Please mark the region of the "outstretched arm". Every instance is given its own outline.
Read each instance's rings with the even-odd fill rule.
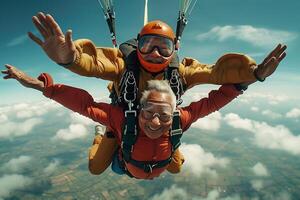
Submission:
[[[119,80],[119,76],[122,74],[124,67],[124,62],[122,58],[122,54],[117,48],[98,48],[90,41],[86,39],[77,40],[73,42],[72,37],[72,31],[68,30],[64,35],[59,25],[51,15],[40,12],[32,18],[34,25],[42,36],[43,40],[39,38],[31,32],[28,33],[29,37],[42,48],[49,58],[60,65],[65,67],[71,71],[80,75],[94,77],[112,81]]]
[[[236,54],[230,53],[232,54],[227,54],[222,56],[215,64],[205,64],[201,63],[194,59],[190,58],[185,58],[182,62],[184,71],[183,76],[187,84],[187,88],[191,88],[196,85],[208,83],[211,84],[219,84],[217,85],[232,83],[238,83],[248,81],[252,81],[256,79],[253,74],[256,64],[254,60],[248,56],[240,54],[234,53]]]
[[[21,84],[26,87],[38,90],[43,92],[44,90],[44,82],[41,81],[35,78],[29,76],[22,71],[11,65],[7,64],[4,66],[8,69],[6,70],[1,70],[2,74],[5,74],[4,79],[14,79],[18,81]]]
[[[31,39],[41,47],[48,56],[51,59],[55,62],[61,64],[66,64],[74,62],[75,58],[75,45],[72,39],[72,31],[68,30],[65,35],[58,24],[50,14],[45,15],[44,13],[40,12],[37,15],[32,17],[32,20],[35,26],[43,38],[43,40],[37,37],[37,36],[30,32],[28,34]]]
[[[256,77],[257,73],[262,73],[261,71],[262,69],[265,77],[270,75],[272,70],[270,69],[267,73],[265,69],[264,70],[266,64],[273,63],[273,65],[277,62],[279,63],[285,56],[285,52],[286,46],[280,44],[275,48],[270,53],[261,64],[257,65],[253,59],[245,55],[239,54],[227,54],[221,57],[215,65],[202,64],[195,60],[190,58],[185,58],[183,61],[184,69],[183,76],[189,89],[195,85],[206,83],[219,84],[233,83],[250,82],[255,82],[260,77]],[[271,61],[272,57],[277,60]],[[273,68],[274,71],[276,68]]]
[[[208,98],[204,98],[196,102],[191,103],[190,105],[182,109],[182,111],[187,117],[183,123],[183,128],[187,128],[194,122],[198,119],[218,110],[230,102],[240,94],[243,93],[239,90],[245,90],[248,86],[257,81],[250,81],[242,83],[233,85],[222,85],[218,90],[214,90],[210,92]],[[268,77],[274,73],[281,61],[285,58],[286,54],[285,50],[288,48],[284,45],[279,44],[264,60],[262,63],[258,65],[254,72],[256,78],[260,81],[264,81],[266,77]]]
[[[98,103],[94,102],[93,97],[87,92],[81,89],[59,84],[54,84],[50,75],[46,74],[41,74],[38,78],[33,78],[29,76],[20,70],[15,67],[11,65],[6,65],[7,70],[3,70],[2,73],[5,74],[4,79],[15,79],[25,87],[32,88],[37,90],[42,91],[45,96],[52,99],[61,104],[65,107],[70,109],[92,119],[97,122],[99,122],[106,126],[110,127],[111,121],[110,116],[111,106],[105,103]]]

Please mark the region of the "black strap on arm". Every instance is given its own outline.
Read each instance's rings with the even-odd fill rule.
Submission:
[[[179,147],[181,143],[180,140],[182,136],[183,132],[181,128],[180,112],[179,110],[175,110],[173,113],[173,118],[172,127],[170,131],[170,139],[172,146],[172,154],[173,154],[175,150]]]

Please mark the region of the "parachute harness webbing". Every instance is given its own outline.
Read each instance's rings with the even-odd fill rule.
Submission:
[[[164,79],[169,81],[169,84],[172,90],[176,97],[176,104],[179,105],[183,102],[182,101],[181,97],[184,92],[184,86],[181,79],[178,70],[179,66],[179,59],[177,55],[178,54],[174,55],[172,60],[168,68],[166,68],[164,75]]]
[[[171,152],[172,152],[169,158],[164,160],[158,161],[153,161],[147,162],[139,161],[132,159],[130,155],[128,160],[126,160],[126,159],[123,152],[123,159],[127,162],[139,168],[144,170],[144,172],[148,173],[152,173],[153,169],[157,168],[161,168],[164,167],[170,163],[172,159],[172,157],[175,151],[181,144],[180,140],[182,136],[183,133],[181,128],[180,117],[180,111],[176,109],[173,113],[173,118],[172,127],[169,133],[170,134],[169,138],[171,142],[172,147],[171,148]],[[129,149],[126,150],[131,153],[132,153],[132,149],[127,148]],[[127,171],[126,173],[130,175],[132,178],[132,175]],[[126,170],[124,166],[123,168]],[[125,166],[125,163],[123,163],[124,165]]]
[[[181,128],[180,112],[179,110],[175,110],[173,113],[173,117],[172,128],[170,132],[170,139],[172,146],[172,154],[173,154],[175,150],[179,147],[181,143],[180,140],[182,136],[183,132]]]
[[[151,173],[153,169],[158,168],[164,167],[171,162],[173,153],[177,149],[180,144],[180,140],[182,133],[180,126],[180,120],[179,111],[174,112],[172,128],[170,131],[170,135],[169,139],[172,145],[172,154],[167,160],[145,162],[132,159],[131,154],[138,135],[137,125],[138,121],[137,116],[138,105],[137,96],[138,89],[139,71],[140,64],[137,59],[136,50],[136,40],[130,40],[120,45],[119,47],[123,54],[125,61],[126,65],[126,69],[123,75],[119,86],[121,94],[118,100],[120,105],[125,103],[125,123],[123,128],[121,148],[122,156],[120,162],[125,172],[128,176],[133,177],[130,173],[126,168],[125,162],[130,163],[135,166],[142,169],[147,173]],[[184,92],[182,83],[178,72],[179,64],[179,59],[176,53],[173,58],[168,68],[165,72],[164,78],[168,80],[173,91],[179,99],[182,93]]]

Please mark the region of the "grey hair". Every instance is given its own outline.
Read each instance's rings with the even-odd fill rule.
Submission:
[[[146,104],[148,97],[151,92],[152,91],[156,91],[158,92],[167,94],[171,96],[171,105],[174,112],[176,108],[176,98],[170,86],[169,85],[168,81],[164,80],[150,80],[148,81],[147,82],[147,88],[144,90],[140,99],[140,105],[143,106]]]

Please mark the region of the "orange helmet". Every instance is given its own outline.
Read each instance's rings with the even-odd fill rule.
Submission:
[[[138,48],[137,52],[138,58],[143,68],[150,72],[156,73],[161,71],[168,66],[172,58],[174,50],[174,45],[175,37],[176,37],[171,27],[162,21],[157,20],[148,23],[143,27],[138,36]],[[161,56],[164,57],[164,61],[161,63],[153,63],[148,61],[143,58],[143,54],[150,54],[156,48]],[[148,39],[151,37],[153,37],[160,42],[155,41],[157,42],[151,46],[151,40]],[[163,48],[159,45],[164,45]],[[149,42],[147,45],[147,41]]]

